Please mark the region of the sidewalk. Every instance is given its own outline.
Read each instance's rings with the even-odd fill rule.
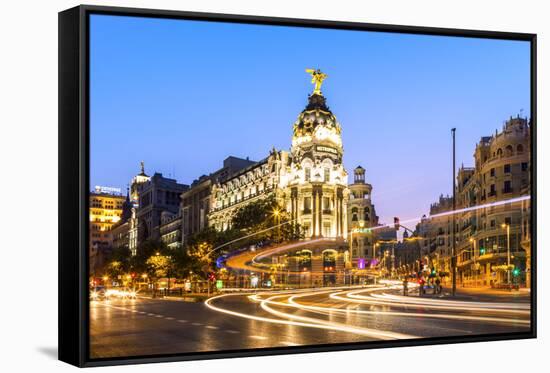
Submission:
[[[139,293],[138,298],[142,298],[156,300],[171,300],[175,301],[194,302],[200,302],[206,300],[209,296],[205,293],[185,293],[181,295],[164,295],[158,294],[154,297],[148,293],[140,294]]]

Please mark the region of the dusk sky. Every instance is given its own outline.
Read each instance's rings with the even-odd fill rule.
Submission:
[[[306,104],[313,87],[305,68],[319,68],[329,76],[321,88],[329,106],[341,124],[344,149],[344,164],[352,180],[353,169],[358,165],[365,167],[367,181],[373,185],[372,197],[381,222],[388,223],[397,215],[404,220],[427,214],[431,203],[442,193],[451,193],[451,127],[457,127],[457,165],[472,166],[474,147],[479,138],[501,130],[503,121],[520,113],[529,117],[530,47],[527,42],[269,26],[114,16],[92,15],[90,29],[91,131],[91,189],[97,184],[125,189],[143,161],[149,176],[156,171],[188,184],[200,176],[218,170],[227,156],[249,157],[254,160],[265,158],[271,148],[290,150],[293,123]]]

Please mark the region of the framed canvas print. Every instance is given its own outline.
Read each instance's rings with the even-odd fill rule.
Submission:
[[[59,13],[59,357],[76,366],[90,366],[531,338],[536,336],[536,86],[536,35],[526,34],[105,7],[81,6]]]

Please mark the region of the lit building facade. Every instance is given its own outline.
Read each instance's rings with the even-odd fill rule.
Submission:
[[[163,211],[161,214],[161,219],[159,229],[160,235],[160,239],[168,248],[173,249],[181,249],[182,245],[182,222],[180,210],[176,213],[172,213],[168,211]]]
[[[456,242],[457,268],[457,282],[464,286],[497,286],[510,281],[523,286],[529,280],[530,266],[530,205],[529,200],[511,203],[499,202],[529,195],[531,187],[530,182],[530,125],[527,119],[518,117],[507,120],[501,132],[497,132],[492,136],[482,137],[474,152],[475,167],[469,168],[462,166],[458,171],[456,183],[456,206],[458,210],[478,206],[486,206],[457,213],[455,219],[456,226],[452,227],[452,215],[426,220],[419,225],[426,240],[430,241],[437,237],[436,245],[431,245],[428,254],[432,260],[449,270],[453,232]],[[452,207],[452,199],[446,197],[444,210],[450,211]]]
[[[89,239],[89,247],[90,271],[92,274],[102,266],[107,252],[111,248],[112,238],[111,230],[113,226],[121,220],[125,198],[123,195],[104,192],[98,190],[90,193],[89,202],[90,206],[89,211],[90,226]]]
[[[132,255],[136,255],[136,252],[138,244],[138,225],[137,210],[139,207],[139,196],[143,187],[151,179],[145,172],[144,162],[142,160],[140,173],[135,176],[132,180],[130,186],[130,198],[132,205],[131,215],[128,224],[128,245]]]
[[[374,245],[375,241],[374,232],[370,229],[378,225],[378,217],[376,214],[375,207],[371,200],[372,190],[371,184],[367,183],[365,179],[365,169],[359,165],[354,171],[354,182],[349,185],[349,197],[347,210],[348,212],[347,218],[350,235],[349,239],[351,251],[352,261],[355,263],[362,259],[367,261],[360,265],[369,265],[368,261],[375,258]]]
[[[209,224],[219,230],[229,229],[234,215],[239,209],[254,201],[273,196],[278,203],[302,229],[306,239],[326,238],[330,241],[313,242],[300,250],[273,258],[274,262],[287,268],[292,275],[284,281],[300,285],[317,286],[354,281],[350,271],[353,265],[349,242],[349,233],[355,228],[355,267],[359,258],[373,259],[374,254],[372,233],[366,229],[379,223],[371,198],[372,186],[366,182],[364,169],[357,167],[354,183],[348,186],[348,174],[343,164],[343,149],[340,124],[329,108],[320,89],[321,84],[326,75],[320,72],[311,70],[315,89],[308,99],[308,103],[293,125],[290,151],[272,149],[267,157],[237,172],[225,180],[214,182],[212,186],[210,210],[208,217]]]
[[[308,104],[300,114],[293,127],[292,145],[290,151],[286,151],[273,149],[266,158],[244,169],[222,182],[217,182],[213,187],[213,195],[209,223],[221,231],[230,227],[232,217],[237,210],[246,204],[258,199],[274,196],[278,202],[303,229],[307,238],[314,237],[346,238],[347,234],[347,206],[349,191],[347,184],[347,173],[342,163],[343,150],[341,136],[341,126],[326,104],[326,100],[320,91],[315,90],[309,97]]]
[[[222,168],[209,175],[203,175],[192,183],[189,189],[182,193],[181,198],[182,237],[183,243],[191,236],[209,226],[208,219],[211,207],[212,188],[214,184],[222,182],[235,174],[239,171],[255,164],[256,162],[246,159],[230,156],[224,160]]]
[[[188,189],[188,185],[178,183],[175,179],[167,178],[160,173],[156,173],[152,176],[149,176],[145,173],[143,161],[141,164],[141,172],[132,179],[130,190],[130,197],[133,205],[128,230],[129,247],[133,255],[136,255],[137,249],[140,244],[147,240],[161,241],[161,237],[162,213],[167,212],[174,215],[178,215],[180,211],[180,197],[183,192]]]

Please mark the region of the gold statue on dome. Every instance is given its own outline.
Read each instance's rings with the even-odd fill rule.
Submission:
[[[306,72],[310,74],[312,76],[312,80],[311,83],[316,85],[314,89],[313,94],[317,94],[321,95],[321,86],[323,82],[328,76],[327,74],[323,73],[322,73],[320,69],[306,69]]]

